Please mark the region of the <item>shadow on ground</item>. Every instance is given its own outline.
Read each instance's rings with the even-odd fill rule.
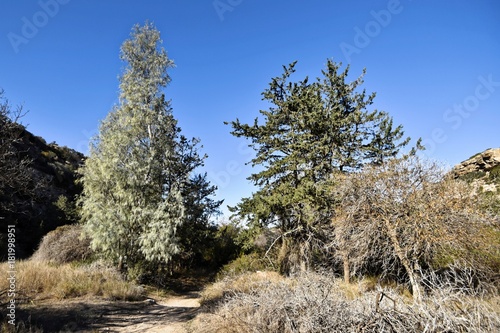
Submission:
[[[89,300],[74,300],[24,306],[16,312],[16,321],[25,323],[26,327],[42,328],[44,332],[143,332],[148,328],[162,326],[170,324],[187,322],[196,316],[199,307],[183,306],[182,301],[198,298],[198,294],[193,292],[185,296],[180,303],[181,306],[176,306],[175,302],[169,302],[165,304],[157,303],[151,299],[144,301],[136,302]]]

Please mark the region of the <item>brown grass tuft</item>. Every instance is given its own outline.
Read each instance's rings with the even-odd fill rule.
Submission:
[[[19,294],[25,298],[32,300],[53,298],[58,299],[63,299],[87,296],[96,296],[120,300],[138,300],[143,298],[143,290],[137,286],[129,282],[123,280],[119,273],[113,269],[102,265],[84,266],[79,267],[69,264],[58,265],[45,262],[28,260],[16,262],[16,288]],[[3,278],[0,282],[0,290],[4,290],[8,289],[8,280]],[[0,270],[8,271],[7,263],[0,264]]]

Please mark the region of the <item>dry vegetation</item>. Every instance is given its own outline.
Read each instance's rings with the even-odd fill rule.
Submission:
[[[219,332],[223,333],[272,332],[500,332],[499,261],[499,218],[484,198],[472,194],[471,189],[466,183],[452,179],[436,165],[410,156],[376,167],[369,167],[362,172],[340,177],[334,194],[339,200],[333,219],[332,245],[335,261],[334,265],[323,264],[338,275],[302,270],[300,274],[284,277],[274,272],[249,272],[239,275],[229,274],[204,291],[202,300],[206,311],[191,324],[192,332]],[[337,278],[343,267],[344,279]],[[239,262],[226,266],[238,268]],[[380,280],[370,275],[377,275]]]
[[[118,272],[113,269],[97,263],[86,266],[78,266],[70,264],[57,265],[41,261],[21,261],[16,263],[16,288],[19,292],[18,299],[22,299],[26,301],[34,301],[46,299],[64,299],[77,297],[96,296],[112,299],[123,300],[137,300],[143,297],[143,289],[129,282],[124,281]],[[8,280],[3,278],[0,282],[0,290],[4,290],[8,289]],[[8,271],[7,263],[5,263],[0,266],[1,271]],[[3,305],[5,300],[1,300]]]
[[[24,310],[44,304],[50,310],[52,304],[57,304],[61,301],[76,298],[80,298],[90,302],[95,299],[115,301],[117,300],[132,301],[144,299],[144,289],[130,282],[125,281],[116,270],[99,262],[95,262],[89,265],[60,264],[39,260],[16,261],[16,308]],[[0,328],[0,332],[48,332],[36,325],[31,323],[31,316],[20,316],[15,320],[17,325],[13,326],[4,321]],[[9,280],[4,278],[0,282],[0,303],[3,309],[6,309],[6,305],[9,300],[7,292]],[[1,271],[8,271],[7,263],[1,263],[0,267]],[[26,312],[21,310],[19,314]]]
[[[89,259],[92,254],[90,247],[90,239],[83,236],[81,225],[65,225],[53,230],[43,237],[42,241],[38,249],[31,258],[35,261],[43,261],[55,263],[69,263],[75,261],[80,261]]]
[[[208,288],[204,294],[204,300],[217,300],[217,306],[209,307],[207,313],[198,316],[191,326],[192,332],[244,333],[249,332],[445,332],[500,332],[500,298],[491,296],[469,295],[462,289],[448,287],[429,291],[422,302],[414,302],[405,293],[399,292],[394,288],[376,286],[366,281],[348,285],[328,274],[309,273],[289,278],[280,277],[275,273],[261,272],[225,279]]]
[[[436,269],[436,259],[447,254],[449,262],[458,261],[464,262],[466,266],[485,272],[493,270],[498,258],[499,239],[495,236],[499,226],[493,214],[483,209],[484,203],[481,197],[471,194],[471,188],[468,184],[448,177],[438,164],[413,157],[390,161],[381,166],[368,167],[362,172],[349,175],[336,187],[336,196],[342,200],[333,219],[336,255],[344,264],[344,273],[346,282],[357,270],[363,273],[363,266],[377,267],[386,274],[395,273],[398,267],[402,266],[411,284],[414,297],[420,298],[423,275]]]
[[[202,294],[201,303],[205,305],[211,305],[216,304],[228,296],[251,293],[255,290],[260,290],[263,285],[276,284],[283,283],[286,279],[276,272],[271,272],[267,271],[263,272],[259,271],[254,273],[248,272],[236,276],[228,275],[203,290]]]

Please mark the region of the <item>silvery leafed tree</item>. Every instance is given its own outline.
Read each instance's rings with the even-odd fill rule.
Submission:
[[[92,247],[118,264],[121,270],[125,261],[129,267],[142,263],[167,263],[179,250],[179,241],[176,235],[178,229],[186,219],[186,213],[191,208],[185,205],[191,187],[189,177],[194,168],[202,164],[204,157],[198,156],[196,147],[198,140],[188,140],[180,134],[180,129],[172,113],[170,102],[166,100],[163,91],[171,79],[166,71],[174,65],[161,44],[160,33],[150,24],[134,27],[130,39],[125,41],[121,48],[121,58],[127,65],[120,79],[120,94],[119,103],[100,125],[99,133],[90,146],[90,152],[82,171],[84,188],[82,200],[82,214],[86,231],[92,238]]]

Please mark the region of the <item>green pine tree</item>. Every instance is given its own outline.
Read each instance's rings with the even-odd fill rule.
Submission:
[[[331,183],[335,172],[349,172],[358,170],[366,164],[377,164],[398,153],[399,149],[407,144],[409,139],[401,140],[403,136],[402,126],[394,128],[391,117],[383,111],[369,110],[376,93],[367,94],[365,90],[359,91],[365,72],[353,82],[347,82],[349,67],[341,72],[340,65],[328,59],[326,70],[322,71],[323,76],[310,83],[308,78],[298,82],[291,82],[290,77],[295,71],[295,62],[284,68],[284,75],[272,79],[268,89],[263,92],[263,99],[271,104],[270,109],[259,111],[265,117],[262,124],[256,118],[253,124],[243,124],[238,120],[231,122],[233,136],[249,138],[257,156],[251,161],[260,171],[253,174],[248,178],[260,188],[252,197],[243,199],[232,211],[249,220],[257,227],[276,226],[281,232],[281,258],[282,270],[286,272],[299,268],[305,270],[311,263],[316,246],[327,240],[327,228],[331,225],[332,209]]]

